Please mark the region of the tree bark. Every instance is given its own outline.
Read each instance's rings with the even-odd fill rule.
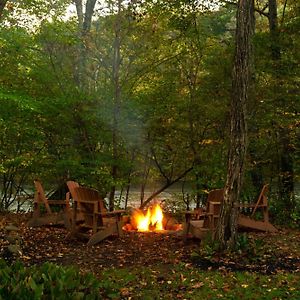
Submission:
[[[78,21],[78,25],[79,33],[81,41],[78,50],[78,70],[76,75],[75,73],[75,80],[77,84],[81,91],[86,88],[86,71],[87,51],[86,44],[91,27],[92,18],[94,11],[95,5],[97,0],[87,0],[85,7],[85,13],[83,13],[83,5],[82,0],[74,0],[76,8]]]
[[[218,243],[220,250],[231,249],[235,246],[237,235],[237,226],[238,210],[235,205],[239,200],[243,176],[245,159],[247,146],[247,137],[246,104],[248,99],[250,80],[250,67],[252,60],[252,47],[251,39],[254,29],[254,0],[239,0],[237,8],[236,35],[235,57],[234,62],[232,84],[231,117],[230,132],[230,145],[227,170],[227,177],[224,192],[224,201],[221,210],[218,225],[216,230],[215,239]]]
[[[5,6],[7,2],[7,0],[0,0],[0,21],[3,13],[3,11]]]
[[[117,162],[119,154],[118,147],[118,140],[119,122],[121,106],[121,91],[120,76],[121,54],[121,34],[120,36],[121,30],[121,8],[122,0],[118,0],[118,9],[115,22],[115,34],[114,45],[113,68],[113,73],[112,71],[113,76],[112,80],[114,88],[114,98],[113,121],[112,143],[113,151],[113,163],[111,173],[114,183],[111,189],[109,197],[109,209],[112,210],[114,209],[114,197],[116,189],[115,183],[117,179],[118,173],[118,169]]]
[[[277,1],[275,0],[270,0],[268,1],[269,11],[268,17],[269,23],[269,29],[271,37],[271,48],[272,56],[273,60],[279,60],[281,56],[280,50],[279,37],[278,24],[277,5]]]

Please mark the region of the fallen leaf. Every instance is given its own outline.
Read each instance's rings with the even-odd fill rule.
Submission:
[[[203,282],[199,282],[195,284],[191,287],[195,289],[200,288],[204,286],[204,283]]]

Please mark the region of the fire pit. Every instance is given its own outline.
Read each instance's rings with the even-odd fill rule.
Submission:
[[[127,231],[146,232],[151,232],[168,233],[176,231],[182,230],[182,225],[177,223],[177,222],[173,217],[169,215],[164,213],[159,203],[157,203],[147,209],[147,211],[143,211],[139,209],[134,209],[127,223],[123,226],[123,230]]]

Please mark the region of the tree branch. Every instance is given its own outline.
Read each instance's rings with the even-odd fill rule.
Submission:
[[[254,7],[255,12],[259,13],[259,14],[269,18],[269,14],[265,12],[264,12],[268,6],[268,5],[267,3],[263,9],[255,8]],[[223,3],[232,5],[237,6],[237,2],[230,1],[226,0],[221,0],[222,3],[223,1]]]
[[[172,181],[167,181],[165,185],[160,188],[160,189],[155,192],[142,203],[144,204],[141,204],[140,209],[142,209],[152,200],[158,195],[166,189],[183,178],[184,177],[193,169],[193,166],[192,166],[186,170],[174,180]]]
[[[288,0],[285,0],[285,3],[284,3],[282,15],[281,22],[280,21],[281,27],[283,25],[285,14],[287,4]]]
[[[170,182],[170,180],[166,174],[163,170],[157,159],[157,157],[153,148],[152,146],[151,149],[151,153],[154,159],[154,161],[161,174],[166,180],[168,182]]]

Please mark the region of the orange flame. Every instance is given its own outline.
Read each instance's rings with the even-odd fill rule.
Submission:
[[[137,225],[136,226],[137,230],[141,232],[150,231],[156,231],[163,230],[163,213],[161,208],[158,203],[152,208],[148,208],[146,215],[141,211],[136,211],[134,215],[134,218]]]

